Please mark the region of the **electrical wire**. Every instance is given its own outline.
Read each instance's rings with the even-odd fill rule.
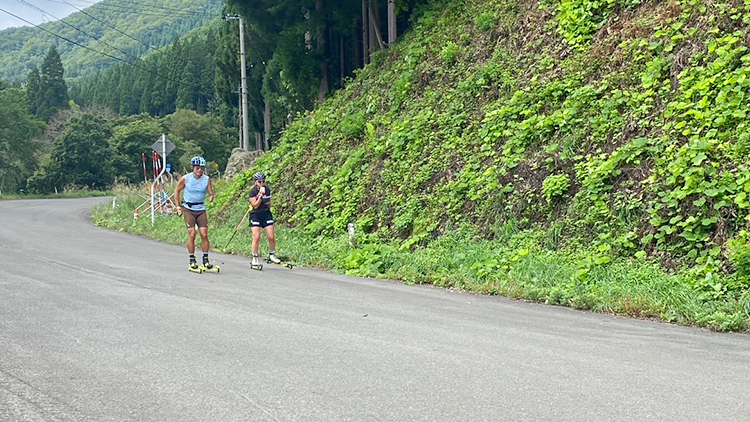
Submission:
[[[157,51],[164,52],[161,48],[145,43],[118,29],[114,26],[105,21],[94,16],[88,13],[84,10],[79,8],[65,0],[62,0],[62,2],[69,5],[74,8],[79,12],[87,16],[100,22],[108,27],[125,36],[145,46],[149,49],[152,49]]]
[[[65,41],[101,55],[111,58],[144,71],[159,78],[182,85],[200,89],[198,85],[187,83],[180,80],[173,79],[167,76],[161,75],[146,68],[138,66],[134,63],[128,62],[120,58],[94,49],[67,38],[48,30],[4,9],[0,8],[0,12],[3,12],[24,22]]]
[[[135,56],[109,44],[81,29],[67,22],[63,19],[59,18],[40,8],[23,0],[17,0],[18,2],[34,9],[44,14],[53,18],[91,38],[98,42],[103,44],[111,49],[116,50],[125,55],[125,56],[129,56],[135,60],[140,60],[140,58]]]
[[[100,6],[111,7],[125,5],[132,5],[142,7],[155,9],[161,11],[169,10],[179,12],[189,12],[195,14],[205,14],[209,12],[197,12],[198,9],[186,9],[175,7],[156,5],[138,2],[131,0],[118,0],[116,4],[110,4],[105,1],[101,2],[97,2],[88,0],[76,0],[78,1],[82,1],[86,3],[96,4]],[[207,9],[212,5],[210,0],[209,0],[203,9]],[[220,3],[216,1],[214,3],[218,5]]]
[[[118,1],[118,4],[110,4],[103,2],[88,2],[90,5],[76,4],[85,8],[91,7],[97,10],[105,10],[121,12],[138,12],[139,14],[161,16],[175,16],[175,14],[185,17],[190,16],[205,17],[215,15],[206,11],[199,11],[200,9],[181,9],[164,7],[124,1]],[[44,0],[49,2],[63,4],[68,2],[61,0]],[[209,3],[202,9],[207,9],[212,5]],[[84,0],[77,0],[78,3]]]

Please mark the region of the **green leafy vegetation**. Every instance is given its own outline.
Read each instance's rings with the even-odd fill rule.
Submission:
[[[746,161],[747,48],[741,43],[750,21],[750,10],[743,2],[709,3],[694,1],[659,3],[577,1],[545,4],[487,0],[462,3],[437,2],[425,8],[413,31],[400,44],[384,52],[349,85],[315,111],[300,117],[284,134],[278,146],[257,163],[284,189],[276,203],[279,216],[307,235],[336,238],[352,221],[363,234],[356,253],[336,263],[344,268],[408,280],[405,274],[394,271],[389,251],[413,255],[430,249],[458,231],[466,242],[507,244],[518,235],[531,241],[524,249],[565,262],[570,275],[555,277],[557,286],[548,293],[524,293],[517,296],[563,304],[597,303],[603,298],[596,285],[610,273],[627,278],[628,267],[676,285],[706,309],[747,299],[747,282],[733,268],[742,265],[744,239],[738,236],[748,223],[749,174]],[[694,323],[744,329],[749,314],[743,306],[689,319]],[[497,281],[504,279],[497,266],[514,258],[505,256],[471,261],[479,273]],[[641,314],[677,321],[663,305]],[[427,272],[420,280],[444,285],[445,279]],[[460,251],[444,251],[450,266]],[[489,31],[490,14],[501,12]],[[362,123],[352,126],[350,115]]]
[[[5,157],[0,166],[0,192],[9,195],[20,193],[47,194],[78,191],[105,191],[116,183],[137,184],[144,180],[146,171],[151,179],[152,163],[151,147],[164,133],[176,146],[166,160],[175,173],[183,174],[190,170],[190,159],[196,155],[203,155],[208,161],[208,166],[212,171],[224,165],[235,142],[216,116],[200,115],[190,110],[182,110],[160,119],[145,115],[119,117],[101,111],[83,110],[77,107],[58,113],[43,135],[44,123],[34,119],[28,114],[28,103],[22,89],[3,87],[0,91],[0,100],[8,100],[0,106],[0,123],[4,123],[0,131],[0,152]]]
[[[27,178],[34,172],[36,163],[33,155],[38,147],[29,140],[41,134],[44,128],[44,123],[33,118],[28,109],[26,96],[23,90],[7,86],[0,81],[0,158],[0,192],[14,193],[24,188]]]
[[[314,111],[299,114],[270,152],[261,157],[254,168],[225,185],[211,210],[215,245],[229,238],[245,208],[244,197],[252,172],[263,170],[275,188],[274,213],[288,227],[279,228],[279,248],[297,262],[361,276],[383,277],[625,315],[733,331],[750,329],[749,263],[750,173],[748,166],[748,50],[744,43],[750,28],[750,7],[741,1],[707,2],[688,0],[664,2],[566,0],[562,1],[448,0],[430,2],[413,12],[414,24],[399,42],[376,54],[371,63]],[[98,224],[147,233],[148,229],[123,210],[99,210]],[[185,240],[174,218],[158,225],[154,234],[180,243]],[[247,243],[238,242],[236,251],[247,254]],[[346,226],[351,223],[356,230],[350,239]]]
[[[62,136],[55,141],[50,154],[46,156],[38,170],[28,179],[28,188],[32,191],[42,193],[49,193],[58,189],[62,190],[70,186],[85,186],[95,189],[102,190],[111,185],[113,176],[109,168],[108,157],[112,154],[107,140],[111,135],[110,125],[103,119],[88,114],[71,119]]]

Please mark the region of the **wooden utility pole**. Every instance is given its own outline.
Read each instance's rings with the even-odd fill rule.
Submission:
[[[326,36],[327,24],[323,24],[321,27],[317,28],[317,37],[316,48],[319,54],[318,66],[321,76],[318,92],[318,102],[321,103],[325,100],[325,96],[329,90],[328,64],[325,58],[326,42]],[[323,0],[316,0],[316,12],[321,13],[323,9]]]
[[[237,14],[233,16],[224,15],[224,20],[239,20],[240,42],[241,72],[241,90],[242,99],[241,103],[242,115],[242,132],[243,148],[247,149],[249,137],[248,135],[249,131],[247,99],[248,90],[247,86],[246,63],[246,58],[244,40],[244,22],[240,15]],[[262,149],[262,144],[256,144],[256,149]]]
[[[344,37],[339,35],[339,66],[341,86],[344,87],[345,73],[345,52]]]
[[[355,34],[352,38],[352,46],[353,54],[352,69],[358,69],[364,67],[364,64],[362,52],[360,51],[363,45],[360,39],[361,34],[357,34],[355,30]],[[356,18],[354,22],[355,28],[359,25],[361,18]]]
[[[242,118],[243,114],[242,99],[242,89],[240,85],[237,92],[239,96],[238,100],[239,116],[238,114],[239,122],[239,128],[240,126],[239,135],[239,148],[246,149],[246,140],[243,139],[243,129]]]

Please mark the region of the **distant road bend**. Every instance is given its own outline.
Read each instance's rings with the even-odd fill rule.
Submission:
[[[249,270],[247,257],[212,254],[222,273],[189,274],[185,248],[92,226],[88,210],[102,198],[77,199],[0,201],[0,252],[4,263],[0,278],[0,421],[327,421],[750,421],[750,335],[719,333],[456,292],[425,286],[408,286],[392,281],[354,278],[311,269],[268,266],[261,272]]]

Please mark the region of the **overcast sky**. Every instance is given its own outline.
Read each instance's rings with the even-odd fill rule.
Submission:
[[[82,10],[102,0],[22,0],[0,0],[0,30],[10,27],[31,26],[31,25],[3,11],[4,10],[37,25],[63,18],[81,9]],[[23,3],[26,2],[45,12],[42,12]]]

